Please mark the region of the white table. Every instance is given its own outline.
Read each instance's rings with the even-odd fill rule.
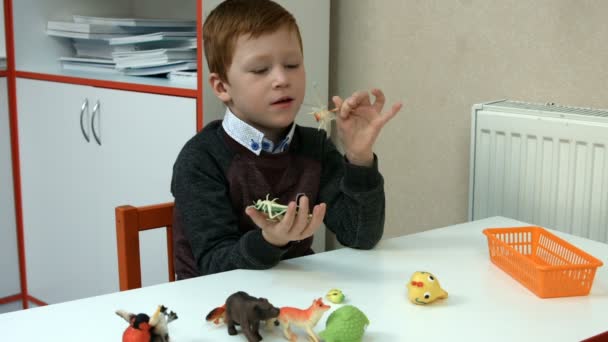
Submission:
[[[547,299],[540,299],[489,261],[486,237],[480,232],[487,227],[523,226],[528,224],[501,217],[496,217],[381,241],[373,251],[343,249],[283,262],[272,270],[260,271],[239,270],[203,277],[0,315],[0,335],[4,341],[119,341],[127,324],[113,312],[120,309],[151,314],[158,304],[164,304],[177,313],[180,318],[169,325],[173,341],[246,341],[244,335],[229,336],[224,325],[215,326],[204,321],[204,316],[213,308],[222,304],[226,297],[240,289],[258,297],[266,297],[276,306],[308,307],[314,298],[323,297],[328,290],[335,287],[342,289],[348,300],[344,303],[355,305],[366,313],[371,323],[366,332],[364,341],[525,341],[578,341],[608,330],[608,245],[561,233],[556,234],[601,260],[606,264],[598,269],[590,296]],[[449,299],[426,306],[413,305],[407,299],[406,284],[413,271],[426,270],[434,273],[449,294]],[[260,329],[265,341],[284,341],[279,329],[270,332]],[[323,331],[328,311],[314,330]],[[307,340],[299,330],[301,341]],[[332,310],[341,306],[332,304]]]

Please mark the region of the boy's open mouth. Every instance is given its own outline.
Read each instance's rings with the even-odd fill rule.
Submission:
[[[293,101],[293,98],[289,97],[281,97],[281,98],[271,103],[273,105],[289,103]]]

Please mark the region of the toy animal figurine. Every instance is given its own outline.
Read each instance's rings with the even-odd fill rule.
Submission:
[[[279,314],[279,308],[275,307],[265,298],[258,298],[251,296],[245,292],[239,291],[229,296],[226,301],[225,305],[214,309],[206,316],[206,321],[212,321],[218,325],[221,318],[226,323],[229,335],[236,335],[237,331],[234,325],[240,325],[243,333],[249,342],[257,342],[263,339],[259,332],[259,327],[260,321],[267,321],[276,318]]]
[[[428,272],[415,272],[407,285],[408,291],[408,297],[411,302],[415,304],[419,304],[423,305],[431,303],[438,299],[444,299],[448,297],[448,293],[442,289],[437,278],[432,274]]]
[[[329,134],[331,129],[330,125],[332,120],[335,120],[336,116],[335,112],[337,112],[339,108],[336,108],[329,110],[325,108],[319,108],[314,111],[310,113],[314,116],[315,119],[319,124],[318,130],[323,129]]]
[[[290,328],[290,324],[304,329],[307,333],[310,341],[319,342],[319,340],[313,330],[316,325],[322,316],[331,306],[324,304],[321,298],[312,301],[312,305],[308,308],[304,310],[291,307],[281,307],[279,316],[278,317],[278,322],[281,326],[285,337],[290,341],[293,342],[297,341],[297,336]]]
[[[313,115],[315,119],[319,124],[318,130],[323,129],[327,132],[328,136],[330,135],[331,131],[331,121],[335,120],[336,116],[335,112],[337,112],[339,108],[328,110],[326,106],[322,105],[322,101],[317,89],[317,83],[313,83],[313,87],[315,90],[315,94],[318,102],[318,106],[307,105],[314,110],[308,114]]]
[[[124,331],[122,339],[123,342],[168,342],[169,340],[168,324],[178,318],[174,312],[168,312],[165,306],[159,305],[151,318],[147,315],[142,313],[136,315],[122,310],[117,310],[116,314],[124,319],[129,323],[129,327]]]
[[[225,312],[226,306],[225,304],[221,306],[214,309],[208,313],[206,317],[206,321],[211,322],[212,322],[216,325],[218,325],[225,321]]]
[[[326,329],[318,335],[326,342],[359,342],[361,341],[366,328],[369,324],[369,320],[363,312],[357,308],[351,305],[347,305],[338,309],[331,313],[326,322]]]
[[[275,198],[272,200],[269,199],[269,194],[267,194],[265,200],[257,200],[254,204],[250,206],[259,211],[267,215],[267,220],[277,222],[281,220],[285,214],[287,210],[288,206],[280,204],[276,202],[279,199]],[[313,218],[311,214],[309,214],[309,218]]]
[[[335,304],[339,304],[343,302],[345,297],[341,290],[337,289],[331,289],[326,295],[326,299]]]

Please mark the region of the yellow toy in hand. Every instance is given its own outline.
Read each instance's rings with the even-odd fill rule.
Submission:
[[[408,298],[413,303],[422,305],[429,304],[438,299],[444,299],[448,297],[448,293],[440,287],[438,279],[432,274],[428,272],[415,272],[411,277],[411,278],[407,285],[408,291]]]

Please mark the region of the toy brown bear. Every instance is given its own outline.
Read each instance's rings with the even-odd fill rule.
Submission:
[[[247,338],[249,342],[258,342],[263,339],[259,332],[260,321],[268,321],[277,317],[280,312],[279,308],[275,307],[265,298],[258,298],[251,296],[245,292],[239,291],[229,296],[226,301],[225,305],[214,309],[207,315],[206,320],[217,322],[222,318],[227,326],[229,335],[236,335],[237,331],[234,325],[240,325],[243,333]]]

